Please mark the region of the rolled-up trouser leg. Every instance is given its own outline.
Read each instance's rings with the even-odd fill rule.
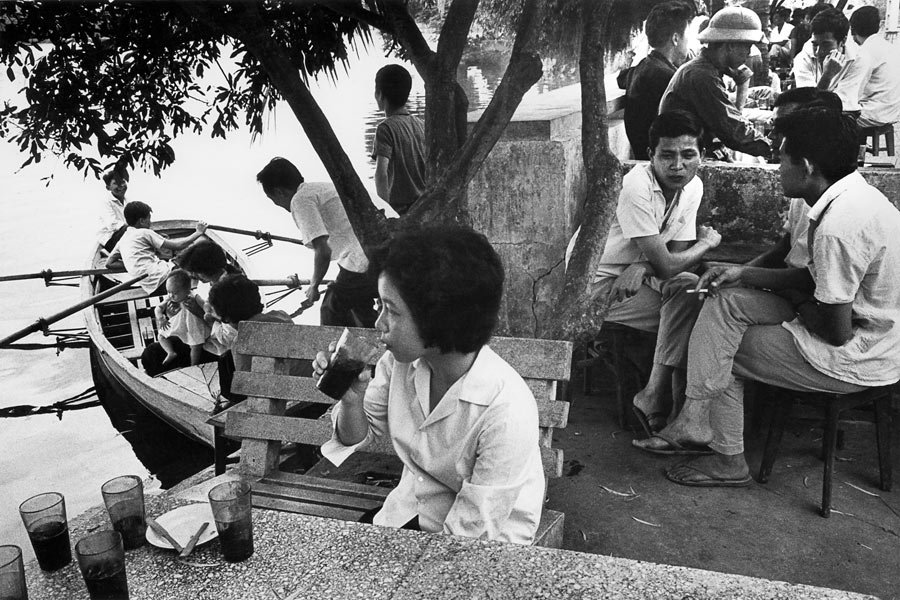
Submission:
[[[804,359],[794,340],[794,336],[780,325],[752,326],[748,328],[734,358],[732,378],[724,392],[710,402],[710,425],[713,430],[713,440],[710,447],[717,452],[731,455],[743,452],[743,379],[749,379],[776,386],[801,391],[838,393],[842,394],[862,391],[863,387],[836,379],[817,370]]]

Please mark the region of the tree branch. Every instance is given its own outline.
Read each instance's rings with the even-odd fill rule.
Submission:
[[[565,282],[557,301],[557,310],[550,321],[543,326],[540,336],[558,339],[584,340],[596,335],[608,309],[603,300],[590,296],[591,281],[598,267],[614,215],[621,182],[621,165],[609,151],[608,120],[606,113],[605,75],[605,52],[602,42],[602,32],[609,14],[609,3],[592,0],[582,0],[583,32],[579,63],[582,100],[582,152],[585,165],[586,195],[581,221],[581,229],[566,272]]]
[[[542,64],[540,58],[529,50],[536,38],[545,5],[545,0],[526,0],[516,33],[515,42],[508,67],[490,102],[464,145],[438,185],[442,184],[451,187],[465,187],[476,173],[501,136],[520,103],[523,96],[542,76]]]
[[[294,0],[295,4],[301,4],[317,5],[333,12],[356,20],[379,30],[389,35],[396,35],[392,23],[382,15],[364,8],[360,5],[358,0],[331,0],[327,2],[322,2],[318,0]]]
[[[448,10],[439,37],[437,48],[438,63],[436,67],[441,77],[451,77],[455,80],[456,71],[468,40],[468,35],[480,0],[454,0]]]
[[[288,51],[271,36],[269,27],[260,13],[258,4],[244,3],[227,15],[213,16],[213,23],[228,35],[241,41],[248,52],[257,59],[272,83],[289,105],[326,169],[340,197],[355,233],[367,251],[389,239],[390,230],[384,215],[375,208],[368,193],[337,138],[329,122],[290,60]],[[201,3],[185,4],[185,9],[204,21],[210,16],[208,8]]]

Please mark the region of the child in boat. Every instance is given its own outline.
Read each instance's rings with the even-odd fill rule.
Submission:
[[[535,399],[521,376],[486,345],[498,320],[504,275],[500,258],[484,236],[464,227],[431,227],[400,233],[373,259],[381,307],[375,326],[387,350],[377,362],[373,379],[365,368],[333,409],[334,436],[321,447],[321,454],[337,465],[375,438],[389,438],[404,466],[402,478],[373,519],[374,524],[526,544],[532,542],[540,520],[545,486],[538,437],[538,413]],[[329,355],[320,351],[313,364],[318,374],[328,367]]]
[[[204,319],[203,298],[191,292],[191,278],[185,270],[175,269],[167,276],[165,285],[168,297],[155,308],[155,315],[159,332],[159,343],[166,353],[161,365],[168,366],[179,356],[171,338],[178,338],[190,347],[190,365],[200,364],[203,354],[203,346],[210,334],[210,327]]]
[[[134,201],[126,204],[123,211],[128,227],[107,260],[106,268],[124,267],[131,278],[141,275],[147,275],[139,284],[148,294],[153,294],[166,279],[173,266],[169,261],[163,259],[161,255],[164,251],[181,251],[203,237],[208,224],[201,221],[197,223],[195,232],[189,236],[169,239],[150,229],[152,210],[150,206],[142,202]]]

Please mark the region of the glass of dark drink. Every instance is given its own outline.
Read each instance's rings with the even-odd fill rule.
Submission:
[[[225,560],[229,562],[240,562],[250,557],[253,553],[253,541],[251,511],[251,487],[249,483],[244,481],[229,481],[213,487],[208,494],[217,530],[221,548]]]
[[[131,475],[127,475],[114,478],[104,483],[101,487],[101,492],[114,530],[120,533],[126,550],[137,548],[146,542],[146,527],[144,500],[142,483],[139,477]]]
[[[0,550],[0,600],[28,600],[21,548],[14,545],[1,545]]]
[[[71,551],[64,496],[56,492],[49,492],[36,495],[24,501],[18,508],[25,527],[32,544],[40,568],[46,571],[56,571],[71,562]]]
[[[105,530],[87,536],[79,540],[75,546],[76,557],[91,600],[128,600],[129,596],[125,566],[125,557],[122,536],[116,531]]]
[[[368,338],[351,333],[349,329],[344,328],[330,359],[328,367],[317,382],[318,389],[325,394],[336,400],[340,400],[360,374],[362,370],[375,360],[381,350],[380,346]]]

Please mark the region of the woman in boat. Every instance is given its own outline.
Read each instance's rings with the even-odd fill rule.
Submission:
[[[179,266],[193,278],[208,284],[214,283],[228,274],[237,270],[228,263],[224,250],[212,241],[202,240],[187,248],[179,257]],[[211,315],[208,304],[204,302],[204,318],[211,327],[210,333],[204,345],[200,362],[219,362],[219,376],[222,389],[229,391],[233,364],[229,352],[237,333],[235,329],[220,322]],[[141,356],[141,362],[147,374],[153,377],[170,369],[185,367],[192,364],[189,345],[174,342],[176,358],[166,361],[169,352],[157,341],[147,346]]]
[[[539,524],[545,485],[538,440],[538,414],[535,399],[520,375],[486,345],[498,320],[504,274],[500,259],[483,235],[462,227],[436,227],[398,234],[378,255],[374,262],[381,305],[376,327],[387,350],[376,365],[374,379],[365,370],[333,410],[334,437],[322,447],[322,454],[336,465],[376,437],[388,436],[404,465],[401,479],[372,521],[376,524],[530,544]],[[315,370],[322,372],[328,365],[328,354],[318,353]]]
[[[247,320],[252,321],[292,323],[292,319],[288,313],[278,310],[263,312],[264,306],[261,299],[258,285],[241,274],[228,274],[219,279],[211,288],[209,293],[208,304],[213,314],[216,318],[236,331],[240,322]],[[232,350],[232,356],[236,370],[250,371],[250,357],[243,355]]]

